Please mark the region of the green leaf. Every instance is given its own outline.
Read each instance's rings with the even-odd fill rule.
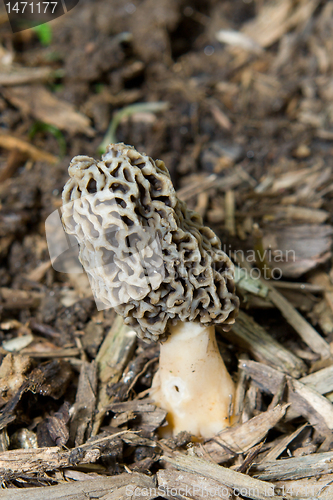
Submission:
[[[40,42],[43,46],[49,46],[52,40],[52,30],[49,24],[50,23],[46,23],[42,24],[32,28],[32,29],[37,35]]]

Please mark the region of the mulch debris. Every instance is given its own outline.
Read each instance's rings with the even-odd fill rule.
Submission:
[[[46,494],[51,499],[123,498],[135,496],[201,500],[209,495],[225,498],[307,498],[332,499],[333,493],[333,270],[332,266],[333,210],[333,62],[333,3],[319,0],[225,0],[169,0],[97,1],[82,0],[76,8],[49,24],[53,41],[45,45],[34,30],[11,34],[3,4],[0,8],[0,471],[1,499],[31,500]],[[193,442],[185,432],[172,439],[161,439],[157,432],[167,415],[149,399],[149,389],[158,366],[158,345],[142,343],[111,310],[97,311],[86,275],[58,272],[51,267],[45,234],[45,218],[61,207],[61,194],[71,157],[81,154],[97,157],[100,145],[112,140],[133,145],[138,150],[165,161],[179,195],[220,235],[223,249],[235,260],[237,288],[242,304],[239,317],[230,333],[217,329],[218,342],[228,368],[237,385],[235,407],[240,423],[203,442]]]

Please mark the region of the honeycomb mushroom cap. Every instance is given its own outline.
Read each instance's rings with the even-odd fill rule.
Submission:
[[[239,301],[234,292],[234,267],[230,259],[221,249],[220,241],[212,230],[204,226],[200,216],[186,207],[185,203],[178,199],[167,169],[162,161],[153,159],[122,143],[109,145],[100,162],[86,156],[76,156],[71,162],[69,168],[70,179],[63,189],[63,222],[67,232],[76,236],[80,246],[80,260],[88,275],[96,298],[108,307],[114,307],[117,313],[123,316],[126,323],[137,331],[139,337],[145,340],[163,340],[167,337],[169,326],[178,322],[195,321],[207,325],[218,324],[226,329],[234,322],[238,309]],[[138,250],[145,253],[145,259],[158,269],[163,269],[163,280],[147,283],[147,277],[137,263]],[[135,241],[132,246],[127,241]]]

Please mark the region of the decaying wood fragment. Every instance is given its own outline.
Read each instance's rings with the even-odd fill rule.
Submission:
[[[267,365],[251,360],[243,359],[239,361],[239,367],[249,376],[253,379],[263,392],[275,394],[284,376],[281,372]],[[333,391],[333,366],[329,366],[299,379],[299,382],[313,389],[318,393],[323,395]]]
[[[275,394],[278,390],[284,378],[284,373],[262,363],[257,362],[252,360],[239,360],[239,367],[250,377],[254,380],[259,387],[261,391],[266,393]]]
[[[107,386],[112,384],[118,382],[122,375],[124,369],[131,358],[135,347],[137,338],[135,332],[124,325],[122,318],[118,316],[100,348],[96,358],[98,373],[98,377],[100,382],[98,390],[97,401],[98,399],[97,408],[98,412],[94,420],[92,435],[96,435],[106,411],[106,407],[111,403],[111,399],[107,392]]]
[[[9,437],[6,429],[2,429],[0,432],[0,452],[7,451],[10,443]]]
[[[223,332],[223,336],[227,338],[231,342],[236,343],[249,350],[257,360],[265,362],[297,378],[306,372],[306,367],[301,359],[294,355],[280,344],[267,333],[264,328],[255,322],[252,318],[241,310],[236,322],[233,326],[230,332]]]
[[[41,422],[39,424],[37,428],[37,439],[38,447],[64,446],[67,442],[69,437],[68,423],[70,419],[70,406],[69,402],[65,402],[57,412],[47,417]],[[28,446],[15,446],[18,448],[25,448]]]
[[[241,417],[241,422],[244,423],[251,419],[262,406],[262,402],[261,393],[256,384],[251,380],[249,380],[248,387],[244,398],[243,411]]]
[[[118,426],[132,419],[131,427],[136,430],[141,430],[145,436],[145,434],[149,434],[156,430],[163,422],[166,416],[166,411],[155,406],[154,402],[144,399],[146,400],[136,400],[117,403],[112,403],[106,410],[110,410],[116,414],[111,423]]]
[[[82,7],[52,26],[55,47],[43,47],[34,30],[11,35],[5,10],[0,8],[0,25],[5,37],[0,49],[0,192],[0,314],[0,498],[7,500],[112,500],[162,497],[167,500],[258,499],[333,500],[333,270],[329,271],[332,248],[333,175],[331,161],[333,134],[333,2],[306,0],[209,1],[203,10],[196,1],[145,0],[114,9],[119,0],[101,1],[98,13],[92,2],[82,2]],[[234,376],[239,361],[234,409],[239,422],[208,441],[196,443],[185,433],[172,440],[161,439],[157,432],[167,413],[146,398],[157,363],[157,346],[144,346],[109,310],[95,312],[88,276],[74,273],[70,261],[63,276],[54,271],[48,258],[43,223],[45,217],[59,206],[61,185],[67,163],[54,156],[62,141],[68,153],[93,155],[96,144],[87,138],[104,133],[112,111],[134,103],[152,100],[148,90],[174,104],[153,122],[151,114],[120,122],[118,140],[140,145],[149,155],[165,160],[180,187],[177,193],[217,231],[232,257],[256,249],[253,227],[256,223],[262,232],[262,263],[275,264],[283,278],[267,282],[251,278],[252,264],[262,271],[261,264],[247,257],[236,269],[237,292],[242,298],[243,310],[230,333],[218,331],[231,345],[223,348],[223,355]],[[110,13],[122,34],[115,37],[122,50],[104,52],[110,40]],[[21,450],[21,439],[28,431],[37,438],[39,449]],[[52,125],[41,126],[31,145],[28,136],[35,119]],[[78,22],[89,20],[89,29],[77,32]],[[64,50],[79,36],[81,43],[73,50]],[[166,458],[169,462],[157,463],[167,445]],[[222,27],[215,43],[207,44]],[[78,300],[90,296],[86,306]]]
[[[319,476],[323,474],[328,474],[333,472],[333,452],[327,452],[323,453],[315,453],[307,456],[282,459],[261,464],[257,464],[253,466],[252,472],[254,476],[262,480],[280,480],[301,479],[307,477]]]
[[[301,382],[309,380],[305,377],[299,381],[287,376],[288,392],[288,400],[291,404],[290,410],[288,409],[286,418],[293,419],[300,415],[304,417],[322,433],[326,436],[330,433],[329,429],[332,429],[333,419],[333,406],[331,402],[312,387]],[[245,372],[255,381],[262,391],[271,394],[275,394],[283,380],[284,375],[280,372],[268,366],[253,361],[243,360],[240,363]]]
[[[307,477],[298,480],[278,481],[274,482],[275,488],[281,495],[286,494],[290,494],[297,498],[300,498],[306,500],[331,500],[333,496],[333,474],[324,475],[315,477],[316,476]]]
[[[205,498],[213,497],[227,499],[233,493],[232,489],[213,479],[204,476],[200,474],[194,474],[187,472],[171,469],[163,470],[164,469],[158,471],[157,476],[158,487],[160,495],[166,495],[167,497],[172,493],[172,497],[181,500],[185,498],[196,500],[201,500]]]
[[[203,446],[204,449],[215,462],[222,463],[239,454],[246,453],[255,445],[264,439],[270,429],[274,427],[285,414],[288,404],[283,404],[254,417],[243,424],[229,428],[220,433],[212,439],[206,442]]]
[[[328,429],[333,429],[333,405],[328,399],[318,393],[310,387],[305,385],[298,381],[290,378],[287,383],[289,388],[288,395],[288,399],[292,404],[291,408],[293,412],[300,414],[304,417],[321,433],[325,436],[331,435]]]
[[[152,365],[158,361],[159,346],[158,343],[154,343],[141,350],[128,365],[125,369],[119,383],[114,386],[113,391],[111,388],[109,393],[113,392],[115,400],[120,401],[127,399],[132,392],[135,392],[134,387],[140,377],[144,375],[151,365]]]
[[[284,437],[270,450],[269,451],[261,461],[262,463],[268,461],[266,462],[272,461],[278,458],[292,441],[307,427],[307,424],[304,424],[291,434]]]
[[[333,392],[333,365],[326,368],[324,368],[301,378],[300,382],[313,388],[320,394],[327,394]],[[329,394],[327,397],[331,400]]]
[[[0,368],[0,397],[5,397],[3,401],[8,401],[15,393],[20,387],[24,381],[25,374],[31,366],[31,361],[28,357],[19,355],[7,354],[3,359]]]
[[[331,356],[330,347],[329,345],[319,334],[283,296],[275,288],[268,285],[270,289],[269,294],[269,298],[276,306],[291,326],[295,329],[302,339],[312,350],[323,358],[327,358]]]
[[[50,396],[55,399],[59,399],[65,392],[72,376],[72,371],[70,366],[67,362],[60,360],[53,360],[44,363],[35,368],[27,375],[22,383],[5,405],[0,412],[0,430],[6,427],[10,422],[14,421],[16,417],[14,413],[17,406],[20,401],[23,394],[28,391],[39,394],[43,396]]]
[[[247,375],[242,368],[240,363],[238,367],[237,380],[235,393],[234,410],[234,415],[239,416],[242,414],[244,406],[244,401],[246,390],[246,381]],[[243,360],[248,360],[248,356],[249,355],[245,354],[240,355],[240,360],[245,359]]]
[[[49,447],[11,450],[0,453],[0,477],[3,479],[12,479],[27,474],[53,470],[68,467],[76,466],[81,464],[94,463],[105,453],[103,448],[107,445],[112,451],[112,446],[117,446],[119,438],[129,432],[127,431],[123,431],[110,435],[97,437],[81,446],[65,451],[59,447]]]
[[[92,429],[92,424],[96,401],[97,383],[96,363],[83,362],[81,368],[73,414],[71,420],[70,432],[71,438],[77,447],[86,441],[85,440],[90,438]]]
[[[139,496],[140,492],[144,494],[146,491],[148,494],[144,498],[148,499],[156,497],[156,483],[152,477],[134,472],[130,474],[126,473],[110,477],[100,475],[98,478],[68,482],[60,485],[47,488],[47,496],[48,500],[86,500],[90,499],[117,500],[133,497],[134,491]],[[41,488],[30,488],[26,489],[10,489],[1,491],[1,498],[4,500],[36,500],[42,493]],[[149,492],[153,493],[150,496]]]
[[[274,494],[274,485],[268,482],[264,482],[253,478],[252,477],[218,465],[209,462],[201,458],[190,456],[175,452],[166,454],[160,459],[170,464],[177,469],[180,470],[212,479],[224,486],[232,489],[235,494],[241,494],[248,498],[255,500],[266,500],[268,496],[273,500],[279,500],[278,496]],[[285,495],[284,499],[291,498]]]

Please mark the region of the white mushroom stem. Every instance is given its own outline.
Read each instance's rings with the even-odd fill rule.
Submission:
[[[168,412],[167,418],[168,424],[167,428],[162,428],[164,436],[176,435],[183,430],[197,436],[208,438],[213,436],[231,424],[230,415],[234,398],[234,385],[219,352],[216,340],[214,327],[205,327],[198,323],[188,322],[183,323],[179,322],[172,329],[168,340],[161,344],[159,369],[153,380],[151,395],[156,404]]]

